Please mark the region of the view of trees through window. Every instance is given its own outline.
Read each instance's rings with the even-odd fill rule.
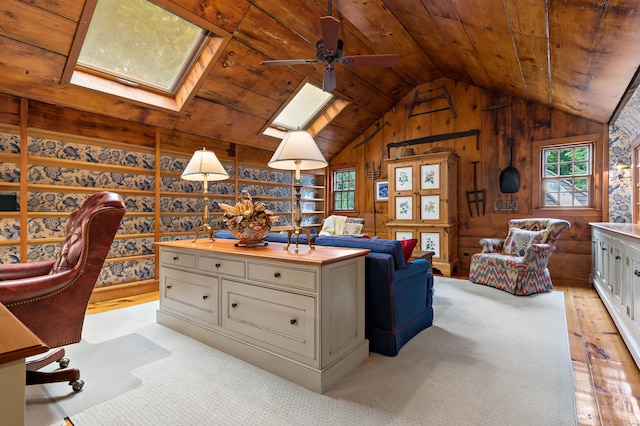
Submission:
[[[333,188],[334,210],[339,211],[348,211],[355,210],[355,200],[356,178],[355,169],[351,168],[349,169],[336,170],[333,174]]]
[[[591,144],[577,144],[569,146],[550,146],[542,150],[543,162],[544,207],[556,206],[560,207],[577,206],[589,206],[590,200],[590,190],[592,177],[591,166]]]
[[[79,66],[159,90],[174,93],[175,89],[182,81],[183,75],[206,41],[207,31],[145,0],[98,0],[78,61]]]

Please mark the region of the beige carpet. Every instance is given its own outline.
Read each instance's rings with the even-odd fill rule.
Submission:
[[[437,277],[435,287],[435,324],[412,339],[394,359],[374,354],[358,368],[321,396],[154,323],[157,302],[87,317],[84,338],[94,343],[132,333],[139,333],[172,353],[167,357],[135,369],[133,373],[142,380],[142,386],[108,400],[75,415],[71,419],[75,426],[96,425],[412,425],[577,425],[573,378],[567,332],[563,294],[556,292],[520,297],[465,281]]]

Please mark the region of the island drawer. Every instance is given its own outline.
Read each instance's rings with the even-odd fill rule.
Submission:
[[[196,268],[196,254],[172,251],[161,248],[160,257],[160,264],[166,266],[170,265],[192,269]]]
[[[316,359],[314,309],[316,300],[312,297],[222,279],[222,325],[225,329],[234,331],[263,345],[269,345],[275,351],[286,355],[288,351],[311,359]]]
[[[198,270],[207,272],[211,272],[231,276],[243,278],[245,277],[245,262],[243,261],[232,260],[222,257],[215,257],[204,255],[199,255],[198,260]]]
[[[219,325],[219,278],[200,275],[163,267],[161,271],[161,279],[160,288],[162,308],[166,308],[180,313],[203,325]]]
[[[272,263],[268,264],[249,261],[248,264],[248,278],[251,280],[292,287],[309,290],[316,290],[317,280],[317,271],[313,269],[294,268],[281,264]]]

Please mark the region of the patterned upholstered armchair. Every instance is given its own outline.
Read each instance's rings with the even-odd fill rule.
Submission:
[[[509,221],[509,232],[506,240],[490,238],[481,238],[482,252],[473,255],[471,259],[469,280],[475,283],[487,285],[518,295],[526,295],[551,290],[553,286],[547,265],[551,255],[555,250],[560,233],[571,226],[569,222],[565,220],[546,218],[532,218],[530,219],[514,219]]]

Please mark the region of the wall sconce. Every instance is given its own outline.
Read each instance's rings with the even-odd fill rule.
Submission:
[[[613,167],[617,172],[615,179],[620,180],[626,179],[630,179],[630,176],[625,176],[625,169],[629,169],[629,165],[625,162],[621,160],[619,160],[614,163]]]

